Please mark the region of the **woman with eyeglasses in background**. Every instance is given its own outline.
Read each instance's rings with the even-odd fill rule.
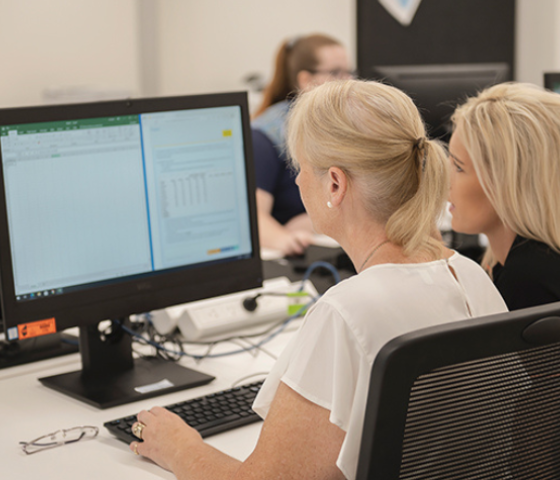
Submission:
[[[298,92],[305,91],[331,80],[352,78],[353,74],[350,70],[348,55],[340,42],[328,36],[319,33],[287,40],[281,45],[276,58],[274,76],[264,92],[262,104],[254,115],[253,124],[253,142],[257,183],[257,204],[260,240],[262,246],[280,251],[286,255],[302,254],[305,249],[313,240],[313,229],[300,197],[298,188],[295,183],[295,174],[290,168],[286,152],[285,137],[285,121],[291,104]]]
[[[488,88],[459,107],[452,118],[455,127],[449,146],[449,154],[452,168],[450,198],[453,230],[473,234],[483,233],[488,237],[489,245],[482,263],[491,275],[495,284],[511,310],[560,301],[560,95],[530,84],[506,83]]]

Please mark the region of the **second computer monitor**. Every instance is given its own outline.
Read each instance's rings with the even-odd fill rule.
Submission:
[[[373,78],[386,82],[402,90],[411,96],[417,105],[427,125],[431,136],[448,140],[451,131],[450,118],[456,106],[470,96],[474,95],[479,91],[488,86],[510,80],[510,67],[505,63],[475,63],[471,64],[397,65],[374,66],[370,71]]]
[[[544,87],[547,89],[552,91],[556,93],[560,93],[560,72],[545,72],[544,75]]]

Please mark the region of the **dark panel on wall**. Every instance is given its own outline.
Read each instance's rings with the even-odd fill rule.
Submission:
[[[515,0],[422,0],[411,24],[406,28],[393,18],[377,0],[358,0],[358,67],[362,76],[369,77],[371,65],[436,64],[457,63],[506,62],[511,66],[510,72],[514,71],[514,46]]]

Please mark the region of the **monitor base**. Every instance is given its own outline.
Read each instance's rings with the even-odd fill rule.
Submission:
[[[207,384],[216,378],[202,373],[156,357],[143,357],[135,360],[133,368],[122,372],[109,372],[105,374],[87,375],[80,371],[72,372],[39,379],[43,385],[100,409],[104,409],[169,393]]]

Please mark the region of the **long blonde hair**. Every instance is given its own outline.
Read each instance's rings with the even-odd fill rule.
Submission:
[[[441,256],[443,245],[435,238],[436,222],[444,207],[448,189],[448,164],[444,148],[437,142],[427,138],[424,124],[415,105],[408,96],[396,88],[376,82],[349,80],[329,82],[301,95],[296,101],[289,118],[287,140],[292,159],[297,168],[297,156],[301,155],[320,173],[332,166],[341,168],[361,193],[366,207],[375,220],[385,225],[386,237],[395,244],[400,245],[407,256],[420,251],[436,258]]]
[[[560,254],[560,95],[530,84],[510,82],[490,87],[458,108],[452,118],[455,128],[460,128],[464,145],[472,161],[483,190],[503,223],[515,233],[523,237],[543,242]],[[482,263],[490,270],[497,262],[489,246]]]

